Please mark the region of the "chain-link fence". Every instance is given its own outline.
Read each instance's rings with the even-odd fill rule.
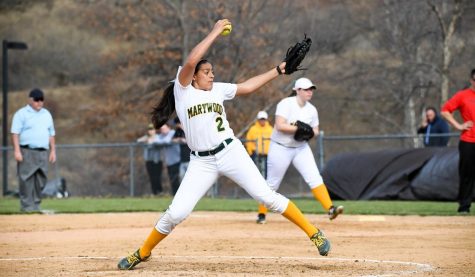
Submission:
[[[118,143],[114,144],[91,144],[57,145],[57,163],[49,166],[48,180],[56,180],[62,178],[66,181],[67,188],[71,196],[142,196],[151,194],[151,185],[145,167],[145,162],[143,156],[144,145],[137,143]],[[340,136],[328,136],[322,131],[318,137],[309,142],[321,171],[325,163],[335,155],[342,153],[372,151],[386,149],[422,147],[423,136],[407,135]],[[283,194],[292,197],[303,197],[311,195],[308,187],[295,169],[290,167],[283,181],[279,191]],[[248,198],[247,193],[227,178],[221,177],[207,194],[211,197]],[[18,183],[16,171],[17,164],[13,157],[12,147],[1,149],[8,152],[8,179],[7,192],[18,192]],[[165,166],[163,166],[162,183],[165,191],[171,191]],[[458,145],[458,133],[443,135],[450,137],[449,147]],[[262,173],[265,166],[265,160],[258,158],[255,161]],[[250,143],[257,143],[257,141],[246,141]]]
[[[117,143],[113,144],[90,144],[56,145],[57,163],[49,165],[48,180],[57,180],[61,178],[65,180],[70,196],[142,196],[151,194],[151,188],[149,178],[146,171],[143,151],[146,145],[139,143]],[[8,174],[7,185],[2,185],[2,194],[13,194],[18,191],[17,164],[13,157],[13,151],[11,147],[1,149],[7,152],[8,158],[7,170]],[[238,191],[229,188],[228,182],[220,179],[209,192],[209,197],[221,196],[238,197]],[[166,165],[163,166],[162,183],[165,191],[171,192]],[[154,147],[160,148],[168,145],[154,145]],[[1,169],[3,173],[3,163]]]
[[[401,134],[375,135],[345,136],[327,136],[322,130],[317,138],[315,152],[316,153],[315,158],[320,169],[324,168],[325,162],[334,156],[341,153],[358,152],[363,152],[376,151],[386,149],[408,149],[425,147],[424,146],[423,142],[426,137],[423,135]],[[445,134],[431,134],[430,137],[448,137],[448,147],[457,147],[459,140],[460,133],[449,133]]]

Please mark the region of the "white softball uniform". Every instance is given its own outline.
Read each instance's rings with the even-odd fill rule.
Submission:
[[[274,128],[271,138],[271,142],[267,160],[268,166],[267,182],[274,191],[278,190],[285,174],[291,162],[304,179],[311,189],[323,184],[323,180],[317,166],[311,149],[306,141],[297,141],[293,138],[294,134],[289,134],[281,132]],[[316,107],[308,102],[301,108],[298,104],[296,96],[282,99],[277,106],[276,115],[285,118],[287,123],[291,124],[299,120],[310,125],[313,129],[319,125],[318,113]]]
[[[234,98],[237,88],[236,84],[222,83],[213,83],[212,91],[204,91],[194,88],[191,84],[185,87],[179,84],[177,73],[174,89],[176,112],[183,126],[188,145],[195,154],[191,154],[190,163],[179,188],[171,204],[154,227],[162,234],[168,234],[191,213],[197,203],[211,187],[220,175],[226,176],[235,182],[254,198],[275,212],[282,213],[286,210],[289,200],[285,197],[275,192],[269,187],[243,146],[239,139],[235,138],[232,130],[229,126],[224,109],[223,102]],[[208,155],[197,154],[196,152],[210,151],[216,149],[222,149],[218,152]],[[233,142],[226,143],[231,137]]]
[[[313,128],[319,125],[318,113],[315,106],[308,102],[302,107],[299,106],[296,96],[288,97],[280,101],[277,106],[275,115],[280,116],[286,119],[288,124],[293,124],[298,120],[305,123],[309,125]],[[308,143],[305,141],[297,141],[293,138],[294,134],[290,134],[281,132],[277,130],[275,127],[271,136],[271,140],[279,143],[282,145],[289,147],[296,147],[301,146]]]

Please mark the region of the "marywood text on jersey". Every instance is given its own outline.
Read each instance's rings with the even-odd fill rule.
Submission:
[[[197,115],[203,114],[204,113],[215,112],[221,115],[223,112],[223,106],[217,103],[204,103],[202,104],[198,104],[191,107],[187,109],[187,113],[189,119]]]

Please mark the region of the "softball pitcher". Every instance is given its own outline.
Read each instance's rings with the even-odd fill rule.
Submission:
[[[184,65],[178,70],[175,82],[166,89],[165,94],[152,113],[152,119],[155,126],[159,126],[168,119],[175,110],[182,124],[191,152],[190,164],[178,190],[171,204],[158,221],[141,247],[133,253],[119,261],[118,268],[125,270],[131,269],[141,262],[146,260],[150,257],[152,249],[162,240],[181,222],[191,213],[196,204],[205,194],[220,175],[227,176],[248,192],[251,196],[273,211],[280,213],[303,230],[317,247],[320,255],[327,255],[330,249],[330,243],[322,232],[308,221],[294,203],[283,196],[271,190],[239,140],[235,138],[226,117],[223,101],[232,99],[236,96],[248,94],[253,92],[285,71],[285,62],[281,63],[278,67],[238,84],[234,84],[214,82],[214,74],[212,64],[202,58],[213,43],[230,23],[226,18],[217,22],[210,33],[191,51]]]
[[[267,182],[273,191],[277,191],[291,162],[302,176],[311,189],[313,195],[321,204],[328,214],[330,220],[334,219],[343,212],[343,206],[334,207],[332,201],[318,169],[312,152],[307,142],[311,138],[319,132],[319,122],[318,113],[316,107],[309,102],[316,87],[308,78],[301,78],[296,81],[293,89],[296,95],[284,99],[279,102],[276,109],[275,124],[273,132],[271,136],[271,142],[267,160],[268,164]],[[261,203],[258,208],[258,214],[257,223],[262,224],[266,222],[266,218],[267,208]]]

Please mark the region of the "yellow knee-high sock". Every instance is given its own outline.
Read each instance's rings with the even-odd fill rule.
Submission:
[[[265,214],[267,213],[267,209],[263,204],[259,204],[258,209],[258,214]]]
[[[316,187],[311,190],[316,200],[320,202],[324,209],[328,211],[333,204],[326,187],[324,184],[322,184]]]
[[[161,233],[156,230],[156,228],[153,228],[153,229],[149,235],[140,249],[140,255],[142,258],[150,255],[152,250],[160,241],[164,239],[167,235]]]
[[[287,208],[282,215],[295,224],[301,228],[308,236],[308,237],[312,237],[318,230],[315,226],[311,224],[308,220],[302,213],[296,205],[291,201],[289,201]]]

